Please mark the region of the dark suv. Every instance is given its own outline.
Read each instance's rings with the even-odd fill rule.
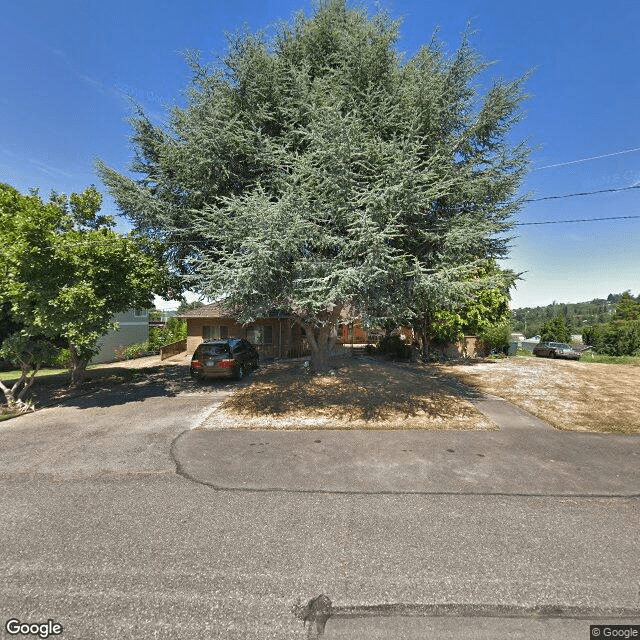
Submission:
[[[580,352],[573,349],[570,344],[553,342],[541,342],[533,348],[533,355],[539,357],[562,358],[574,359],[578,360],[580,357]]]
[[[255,347],[245,339],[232,338],[225,340],[211,340],[203,341],[197,348],[192,358],[190,369],[190,375],[196,379],[215,378],[233,378],[237,380],[242,379],[248,370],[257,368],[259,363],[259,354]]]

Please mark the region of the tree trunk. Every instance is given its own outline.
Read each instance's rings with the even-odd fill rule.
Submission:
[[[24,382],[24,374],[14,385],[12,388],[6,387],[0,380],[0,387],[4,394],[7,406],[11,409],[16,408],[17,400],[15,396],[15,392],[21,383]]]
[[[74,345],[69,344],[69,348],[71,353],[70,368],[70,387],[76,387],[82,385],[84,381],[85,370],[88,362],[80,357]]]
[[[23,400],[26,393],[32,385],[35,377],[42,364],[37,364],[30,378],[28,374],[31,366],[21,365],[21,377],[14,384],[11,388],[7,387],[0,380],[0,387],[4,393],[7,405],[10,410],[19,413],[23,413],[29,410],[34,410],[33,403]]]
[[[332,344],[330,333],[330,327],[323,326],[318,329],[307,325],[305,329],[312,352],[311,357],[311,367],[314,372],[319,373],[327,373],[329,369],[330,348]]]
[[[329,370],[329,361],[330,355],[329,348],[329,344],[327,340],[318,339],[317,343],[317,347],[314,351],[312,348],[312,354],[311,359],[312,369],[317,373],[327,373]]]
[[[339,316],[342,306],[336,306],[324,323],[319,328],[296,319],[295,321],[305,329],[306,335],[312,352],[311,357],[311,367],[314,372],[323,374],[328,372],[330,368],[330,358],[332,349],[336,341],[336,337],[334,334],[336,321]]]

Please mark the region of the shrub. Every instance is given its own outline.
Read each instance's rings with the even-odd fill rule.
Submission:
[[[409,359],[411,354],[411,347],[404,342],[399,336],[396,335],[392,336],[386,336],[381,339],[377,348],[378,352],[386,355],[394,359]]]
[[[51,362],[50,364],[57,367],[64,368],[70,368],[71,364],[71,351],[67,348],[62,348]]]
[[[151,350],[148,342],[124,346],[120,345],[115,350],[115,358],[120,361],[125,360],[133,359],[156,354],[152,348]]]
[[[187,323],[172,316],[168,321],[164,329],[155,328],[151,328],[149,334],[149,346],[150,350],[159,351],[160,347],[177,342],[187,337]]]
[[[499,323],[501,324],[491,325],[481,330],[479,337],[482,343],[486,346],[489,351],[497,351],[505,354],[511,343],[511,331],[509,323]]]
[[[621,321],[612,321],[604,325],[599,325],[592,327],[585,328],[582,335],[585,343],[595,347],[597,352],[611,356],[632,356],[640,354],[640,321]]]

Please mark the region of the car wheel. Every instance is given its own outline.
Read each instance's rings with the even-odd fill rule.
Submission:
[[[243,365],[239,365],[239,366],[236,373],[236,380],[241,380],[244,376],[244,370]]]

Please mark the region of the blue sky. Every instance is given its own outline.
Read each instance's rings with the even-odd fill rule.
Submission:
[[[161,121],[166,107],[179,102],[190,78],[181,51],[197,49],[207,61],[225,52],[224,31],[233,32],[246,23],[253,32],[290,17],[300,8],[311,14],[313,4],[305,0],[224,0],[108,0],[58,1],[5,0],[1,17],[0,62],[0,179],[25,193],[34,186],[46,197],[52,189],[69,194],[93,183],[105,193],[93,170],[95,157],[124,172],[132,158],[127,117],[131,110],[129,95],[156,121]],[[404,17],[398,49],[409,57],[429,41],[436,25],[449,51],[454,51],[469,18],[477,31],[472,43],[487,59],[497,61],[490,74],[510,79],[537,68],[527,86],[531,97],[525,104],[526,117],[513,132],[513,141],[525,138],[536,148],[523,190],[535,198],[640,185],[640,46],[640,4],[637,0],[613,1],[566,0],[523,2],[508,0],[382,0],[381,5],[395,17]],[[596,222],[519,226],[507,266],[525,275],[512,294],[513,308],[586,300],[626,290],[640,295],[640,218]],[[518,215],[518,222],[530,222],[640,215],[640,188],[617,192],[528,203]],[[103,212],[117,214],[115,204],[106,196]]]

